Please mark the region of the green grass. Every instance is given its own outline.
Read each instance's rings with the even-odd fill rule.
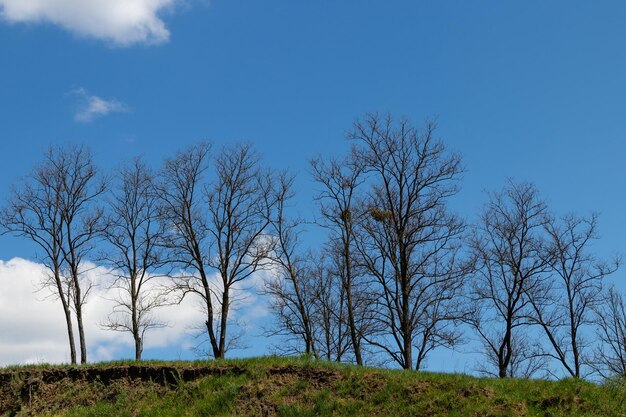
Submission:
[[[45,365],[4,368],[0,373],[12,374],[10,382],[0,387],[0,415],[86,416],[254,416],[259,415],[284,416],[549,416],[626,416],[626,382],[616,381],[602,385],[570,379],[559,381],[478,378],[457,374],[442,374],[357,367],[302,358],[264,357],[250,359],[184,362],[138,362],[129,361],[89,365],[105,372],[110,369],[135,365],[151,367],[167,366],[179,369],[211,367],[220,370],[222,375],[215,374],[186,381],[180,379],[165,385],[149,380],[114,379],[109,382],[62,379],[46,384],[37,379],[44,371],[62,369],[82,369],[78,367]]]

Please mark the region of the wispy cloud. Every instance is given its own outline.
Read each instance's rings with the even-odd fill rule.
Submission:
[[[71,93],[76,96],[78,100],[78,104],[74,116],[75,121],[83,123],[88,123],[97,118],[105,116],[112,113],[122,113],[130,111],[127,105],[114,98],[107,100],[95,95],[91,95],[83,88],[75,90]]]
[[[80,36],[89,37],[103,40],[118,46],[128,46],[139,43],[146,44],[158,44],[168,41],[170,34],[161,17],[164,11],[173,9],[182,0],[0,0],[0,17],[9,22],[26,23],[52,23]]]

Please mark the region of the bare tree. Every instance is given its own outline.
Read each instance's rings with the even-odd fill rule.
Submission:
[[[211,146],[207,143],[200,143],[178,153],[172,158],[166,160],[161,174],[162,180],[158,187],[161,203],[159,211],[159,217],[163,232],[163,246],[168,252],[168,261],[180,267],[183,271],[178,283],[183,291],[183,297],[191,292],[202,300],[202,308],[205,314],[205,324],[212,347],[217,346],[214,328],[214,295],[207,265],[209,255],[208,250],[210,246],[208,232],[206,202],[203,197],[203,191]],[[220,351],[214,348],[214,357],[220,357]]]
[[[218,344],[214,346],[222,358],[226,350],[226,336],[228,317],[232,302],[231,297],[233,286],[245,280],[257,271],[266,267],[267,256],[273,245],[271,239],[267,239],[264,234],[271,220],[273,210],[276,204],[275,193],[272,189],[273,177],[260,168],[260,158],[250,145],[236,145],[224,148],[215,160],[216,170],[216,178],[214,184],[205,190],[208,202],[208,230],[213,243],[212,255],[209,259],[209,266],[218,273],[221,283],[219,302],[220,306],[219,321],[216,325],[218,336]]]
[[[342,258],[338,249],[324,251],[317,255],[304,248],[300,238],[306,223],[298,218],[290,218],[287,213],[288,203],[293,196],[293,179],[282,174],[278,182],[275,213],[268,231],[274,240],[274,244],[269,256],[272,266],[272,277],[266,281],[265,293],[271,297],[273,309],[277,317],[277,322],[270,334],[280,335],[283,339],[278,350],[285,353],[302,353],[340,362],[349,350],[346,313],[345,290],[330,259]]]
[[[391,359],[405,369],[421,369],[427,354],[437,347],[454,345],[459,339],[459,333],[447,327],[446,323],[458,317],[452,308],[462,283],[464,270],[459,260],[460,241],[464,230],[463,222],[446,208],[448,199],[458,191],[458,179],[462,171],[460,157],[447,152],[445,146],[434,138],[435,124],[427,123],[423,130],[418,130],[406,120],[394,121],[391,116],[368,115],[363,122],[357,122],[350,136],[357,144],[359,155],[371,176],[371,189],[365,201],[366,212],[360,224],[359,252],[368,271],[377,281],[377,300],[374,306],[377,336],[367,337],[367,341],[387,354]]]
[[[511,352],[512,352],[507,370],[507,377],[511,377],[527,379],[535,377],[540,373],[545,374],[549,364],[549,358],[544,354],[545,350],[540,341],[534,339],[534,335],[522,332],[513,332],[511,343]],[[485,357],[486,361],[478,363],[477,370],[480,374],[490,377],[499,377],[499,364],[497,355],[490,354]],[[483,339],[483,346],[487,352],[492,348]]]
[[[158,200],[152,171],[140,159],[135,158],[132,163],[119,170],[117,174],[117,187],[113,192],[109,207],[110,213],[107,217],[107,226],[104,234],[111,247],[106,259],[116,277],[113,286],[121,292],[115,299],[116,306],[104,326],[111,330],[131,333],[134,339],[136,360],[141,360],[145,333],[150,329],[165,327],[165,323],[154,317],[153,313],[155,309],[168,303],[167,293],[162,286],[154,285],[154,279],[159,276],[157,272],[162,263],[162,253],[161,231],[158,221]]]
[[[292,185],[293,179],[281,174],[277,194],[277,209],[268,231],[274,240],[273,248],[267,255],[272,265],[273,277],[266,281],[264,293],[272,298],[272,307],[278,319],[276,327],[272,333],[288,338],[295,337],[295,347],[288,347],[298,352],[300,343],[304,345],[304,354],[317,356],[314,325],[314,305],[315,285],[308,256],[302,251],[300,237],[302,230],[303,221],[299,219],[289,219],[286,212],[288,200],[293,197]],[[321,317],[323,321],[328,317]]]
[[[311,259],[308,275],[312,281],[310,286],[312,294],[310,298],[313,304],[312,315],[314,326],[315,341],[317,345],[316,350],[320,356],[329,361],[346,361],[348,356],[353,352],[349,328],[349,321],[347,311],[347,298],[346,291],[341,278],[341,271],[344,271],[341,261],[340,249],[327,249],[316,257],[309,255]],[[358,322],[358,317],[354,320]]]
[[[476,332],[483,343],[489,362],[495,364],[498,378],[521,375],[513,373],[525,363],[534,368],[533,360],[537,355],[537,350],[522,342],[522,329],[530,324],[529,315],[530,304],[527,295],[535,290],[541,282],[541,277],[549,268],[546,244],[542,233],[548,221],[547,208],[533,185],[528,183],[515,183],[511,181],[502,192],[490,194],[489,202],[484,208],[470,243],[475,259],[475,272],[469,294],[468,312],[464,319]]]
[[[612,287],[606,293],[602,303],[596,305],[595,309],[596,315],[596,333],[599,343],[595,350],[592,365],[595,371],[601,376],[605,378],[616,376],[622,377],[626,377],[626,305],[623,295],[619,293],[616,289]]]
[[[30,238],[44,251],[43,261],[51,275],[44,285],[53,287],[63,306],[70,345],[70,354],[72,363],[76,363],[76,357],[71,314],[71,310],[75,313],[80,343],[81,363],[87,363],[87,353],[82,312],[82,308],[92,287],[92,283],[85,279],[85,262],[93,247],[94,239],[101,231],[102,209],[94,206],[95,202],[106,189],[106,182],[99,179],[89,150],[82,146],[50,147],[41,165],[36,167],[20,189],[14,189],[9,205],[3,211],[2,223],[5,230]]]
[[[314,159],[311,163],[314,180],[323,187],[317,198],[321,205],[322,225],[328,229],[330,234],[330,243],[327,248],[331,251],[330,256],[334,261],[336,274],[342,287],[340,298],[345,298],[345,311],[352,349],[357,365],[363,365],[362,351],[361,347],[367,324],[363,319],[368,315],[362,311],[372,304],[364,299],[368,289],[367,284],[363,282],[364,275],[359,263],[355,258],[357,251],[355,247],[355,218],[358,212],[355,208],[357,188],[362,184],[365,170],[362,160],[353,153],[343,160],[330,159],[326,161],[321,158]],[[343,314],[343,306],[340,309]]]
[[[619,264],[618,258],[611,264],[599,260],[589,253],[589,247],[597,237],[597,216],[593,215],[589,218],[582,218],[571,214],[549,221],[545,227],[550,247],[548,258],[550,271],[528,295],[534,312],[530,319],[541,327],[549,340],[552,350],[548,356],[560,362],[570,376],[580,379],[585,350],[588,346],[588,341],[584,337],[583,327],[593,323],[593,310],[602,299],[603,278],[615,271]]]
[[[200,144],[180,153],[165,162],[161,192],[163,207],[161,214],[166,232],[165,246],[170,250],[172,261],[195,273],[179,279],[179,288],[186,294],[194,293],[201,298],[206,315],[206,326],[214,358],[223,358],[228,348],[227,337],[228,315],[233,302],[232,295],[233,287],[264,267],[271,239],[264,239],[264,232],[270,221],[270,212],[275,203],[272,199],[275,193],[271,192],[271,177],[260,169],[260,158],[249,145],[240,145],[224,148],[214,160],[216,172],[212,182],[207,182],[205,176],[208,166],[210,148],[208,144]],[[217,283],[208,276],[211,270],[217,274]]]
[[[71,283],[63,273],[65,265],[61,247],[64,242],[64,232],[61,201],[62,189],[62,182],[51,161],[48,157],[39,165],[35,167],[19,186],[13,187],[8,202],[1,212],[1,226],[4,233],[9,232],[33,241],[43,252],[39,259],[49,272],[47,279],[42,282],[43,286],[49,288],[58,298],[61,303],[65,319],[69,343],[71,364],[76,364],[76,353],[72,320],[70,285]]]
[[[48,174],[58,178],[61,190],[59,195],[64,237],[61,249],[71,283],[70,292],[73,307],[76,317],[79,336],[81,356],[81,363],[87,363],[87,352],[83,320],[83,307],[93,285],[86,277],[88,258],[94,248],[96,238],[101,236],[104,225],[102,221],[103,213],[102,207],[97,206],[98,200],[107,189],[107,180],[99,178],[90,152],[85,146],[70,146],[66,148],[51,148],[47,156],[48,162],[53,170]]]

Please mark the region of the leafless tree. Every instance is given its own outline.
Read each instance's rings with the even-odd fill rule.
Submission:
[[[341,251],[336,248],[331,250],[326,249],[316,257],[310,255],[311,260],[308,274],[313,283],[309,286],[312,291],[313,317],[315,340],[317,345],[316,350],[321,357],[329,361],[356,361],[347,357],[353,352],[348,325],[349,321],[347,311],[347,297],[345,287],[342,282],[341,273],[344,269],[341,263]]]
[[[611,264],[599,260],[588,252],[592,242],[597,239],[597,216],[593,215],[589,218],[583,218],[571,214],[548,222],[545,227],[550,251],[547,255],[550,271],[528,295],[533,309],[532,321],[542,328],[550,343],[553,351],[546,354],[561,363],[570,376],[580,378],[588,342],[584,337],[583,327],[593,324],[593,310],[602,300],[603,277],[616,271],[619,264],[618,258]]]
[[[134,339],[136,360],[141,360],[145,333],[150,329],[165,327],[165,323],[154,317],[154,310],[168,303],[167,292],[162,286],[156,285],[154,280],[158,277],[158,269],[163,261],[161,235],[162,231],[158,222],[158,198],[154,182],[154,174],[142,160],[135,158],[132,163],[119,170],[117,174],[117,188],[112,192],[107,219],[107,226],[104,234],[111,247],[106,256],[106,260],[116,277],[112,286],[121,292],[115,299],[116,306],[104,326],[111,330],[131,333]]]
[[[322,225],[328,229],[330,241],[326,251],[330,250],[329,256],[334,260],[336,274],[342,287],[340,298],[345,298],[345,312],[352,350],[357,365],[363,365],[362,348],[363,336],[366,332],[367,323],[363,319],[368,315],[363,310],[372,304],[365,299],[368,291],[367,283],[363,282],[364,274],[359,262],[355,258],[358,252],[355,247],[355,230],[358,213],[356,209],[356,195],[357,189],[363,182],[365,168],[361,159],[352,152],[349,157],[342,160],[332,159],[326,160],[319,158],[312,160],[311,165],[315,181],[322,186],[317,198],[320,203],[322,218]],[[344,309],[342,305],[340,309],[342,313]]]
[[[80,343],[81,363],[86,363],[87,355],[82,310],[92,286],[85,276],[87,259],[94,245],[94,239],[102,230],[102,209],[95,206],[97,200],[105,191],[107,187],[106,181],[99,179],[89,150],[84,146],[50,147],[41,165],[37,167],[24,183],[21,189],[14,189],[12,198],[8,206],[3,212],[3,225],[5,229],[28,237],[37,243],[45,253],[43,260],[51,274],[50,279],[44,284],[53,286],[63,306],[70,343],[70,352],[72,363],[77,362],[72,327],[71,310],[75,313]]]
[[[524,336],[523,332],[530,323],[529,314],[531,309],[527,294],[535,291],[540,284],[542,275],[549,269],[546,243],[542,233],[549,220],[546,205],[539,197],[537,189],[530,183],[517,183],[510,181],[502,192],[490,194],[489,201],[483,210],[470,243],[475,259],[475,272],[469,294],[468,311],[464,319],[475,331],[483,343],[489,362],[495,364],[497,377],[521,376],[529,373],[513,373],[525,365],[534,367],[537,351],[526,343],[520,343]]]
[[[264,239],[264,232],[270,221],[271,211],[275,203],[272,199],[275,194],[271,190],[272,181],[270,175],[261,170],[259,157],[250,145],[238,145],[224,148],[214,160],[215,176],[210,182],[205,179],[208,168],[210,145],[200,144],[178,153],[175,157],[166,161],[163,173],[163,182],[160,193],[164,204],[161,213],[166,232],[165,246],[169,249],[172,261],[195,273],[181,278],[178,285],[184,294],[194,293],[202,299],[206,315],[206,326],[214,358],[223,358],[228,348],[227,339],[228,314],[233,302],[231,298],[233,287],[248,278],[259,269],[264,268],[271,239]],[[217,280],[211,280],[210,272],[217,273]]]
[[[275,193],[272,189],[274,179],[271,175],[261,169],[259,156],[250,145],[236,145],[224,148],[215,160],[216,170],[216,179],[213,185],[205,190],[208,202],[209,224],[208,230],[213,244],[213,253],[209,260],[209,266],[218,273],[221,281],[220,312],[220,320],[217,326],[219,337],[217,347],[222,358],[226,350],[226,335],[228,315],[231,307],[231,294],[233,286],[244,281],[257,271],[267,266],[267,256],[273,246],[271,239],[267,239],[264,234],[272,218],[272,212],[276,205]]]
[[[549,358],[545,355],[543,346],[535,337],[537,335],[520,332],[514,332],[511,340],[512,352],[506,376],[509,377],[527,379],[535,377],[539,374],[546,375],[549,364]],[[498,359],[496,355],[485,355],[484,361],[479,361],[476,368],[477,372],[488,377],[499,378],[499,370]],[[490,350],[490,345],[483,340],[483,346],[486,352]]]
[[[464,231],[463,221],[447,209],[447,200],[458,192],[458,180],[462,171],[460,156],[447,151],[444,144],[434,138],[435,124],[427,123],[421,130],[414,127],[406,120],[395,121],[391,116],[368,115],[363,122],[356,122],[350,137],[356,142],[358,154],[371,177],[371,188],[364,202],[367,212],[360,222],[359,252],[368,271],[377,281],[376,303],[373,308],[376,313],[376,336],[368,336],[367,341],[387,354],[391,359],[405,369],[421,369],[428,353],[439,346],[449,346],[458,342],[460,334],[446,325],[458,316],[453,307],[461,286],[464,267],[459,260],[460,241]]]
[[[47,279],[43,281],[44,287],[50,288],[60,301],[63,309],[69,342],[71,364],[75,364],[77,360],[73,330],[70,291],[71,283],[63,273],[65,264],[61,247],[64,242],[64,231],[62,213],[61,197],[63,192],[62,179],[56,174],[56,170],[48,153],[48,158],[34,168],[30,174],[23,180],[19,186],[13,187],[8,201],[1,213],[1,226],[4,233],[10,232],[33,241],[43,252],[39,259],[49,272]]]
[[[47,158],[52,168],[50,175],[58,177],[61,187],[60,197],[61,218],[63,222],[64,238],[61,249],[71,283],[70,292],[78,328],[81,356],[81,363],[87,363],[87,352],[83,320],[83,307],[93,285],[85,276],[88,269],[87,263],[95,245],[95,239],[101,236],[104,227],[103,216],[103,208],[98,205],[98,199],[109,189],[106,179],[99,177],[90,152],[85,146],[69,146],[65,148],[51,148]]]
[[[207,264],[209,255],[208,249],[210,246],[208,232],[206,202],[203,195],[210,155],[211,145],[203,142],[178,153],[173,157],[165,161],[158,187],[161,204],[159,210],[159,218],[163,232],[163,246],[168,252],[167,257],[169,262],[181,268],[180,283],[184,291],[183,296],[191,292],[202,300],[202,308],[205,314],[205,324],[211,343],[214,348],[213,354],[216,358],[221,356],[217,344],[214,329],[214,294]]]
[[[289,199],[293,197],[292,185],[293,179],[281,174],[277,194],[277,204],[276,213],[268,230],[274,240],[274,245],[268,254],[268,258],[272,265],[273,276],[266,281],[264,293],[272,298],[272,307],[277,317],[277,323],[273,333],[288,338],[296,337],[295,346],[288,348],[297,351],[301,342],[304,346],[304,354],[317,356],[314,325],[314,293],[316,288],[311,269],[310,258],[302,251],[300,237],[302,232],[303,220],[288,218],[286,211]]]
[[[618,292],[613,286],[606,293],[602,303],[597,304],[595,308],[596,333],[599,344],[596,348],[593,357],[592,366],[599,375],[605,378],[616,376],[622,377],[626,377],[626,305],[623,295]]]

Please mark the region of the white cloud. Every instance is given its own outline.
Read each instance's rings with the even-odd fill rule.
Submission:
[[[41,264],[18,258],[7,261],[0,261],[0,366],[29,363],[68,363],[70,358],[64,316],[59,302],[51,296],[47,289],[37,291],[46,271]],[[116,290],[109,289],[107,284],[114,278],[103,268],[89,265],[88,279],[96,285],[84,308],[84,321],[89,361],[93,362],[132,357],[134,353],[131,334],[104,330],[101,325],[112,311]],[[202,313],[198,308],[198,300],[190,297],[178,305],[163,307],[154,313],[168,323],[167,327],[149,331],[146,335],[144,347],[147,355],[151,349],[166,350],[164,359],[178,359],[181,355],[189,358],[195,355],[192,348],[199,343],[191,329],[197,329],[203,321]],[[266,299],[255,295],[253,289],[240,289],[239,295],[245,300],[236,311],[231,312],[231,318],[246,321],[256,327],[255,321],[267,316]],[[76,344],[78,348],[78,335],[75,329]],[[253,279],[254,285],[263,278]]]
[[[97,96],[90,95],[85,89],[81,88],[71,92],[78,97],[78,107],[75,113],[74,117],[77,122],[88,123],[99,117],[102,117],[112,113],[128,112],[128,106],[116,99],[111,99],[107,100]]]
[[[160,16],[164,11],[173,7],[179,0],[0,0],[0,15],[5,21],[23,23],[38,23],[45,22],[57,25],[77,35],[104,40],[119,46],[127,46],[138,43],[151,44],[158,44],[168,41],[170,33]]]

